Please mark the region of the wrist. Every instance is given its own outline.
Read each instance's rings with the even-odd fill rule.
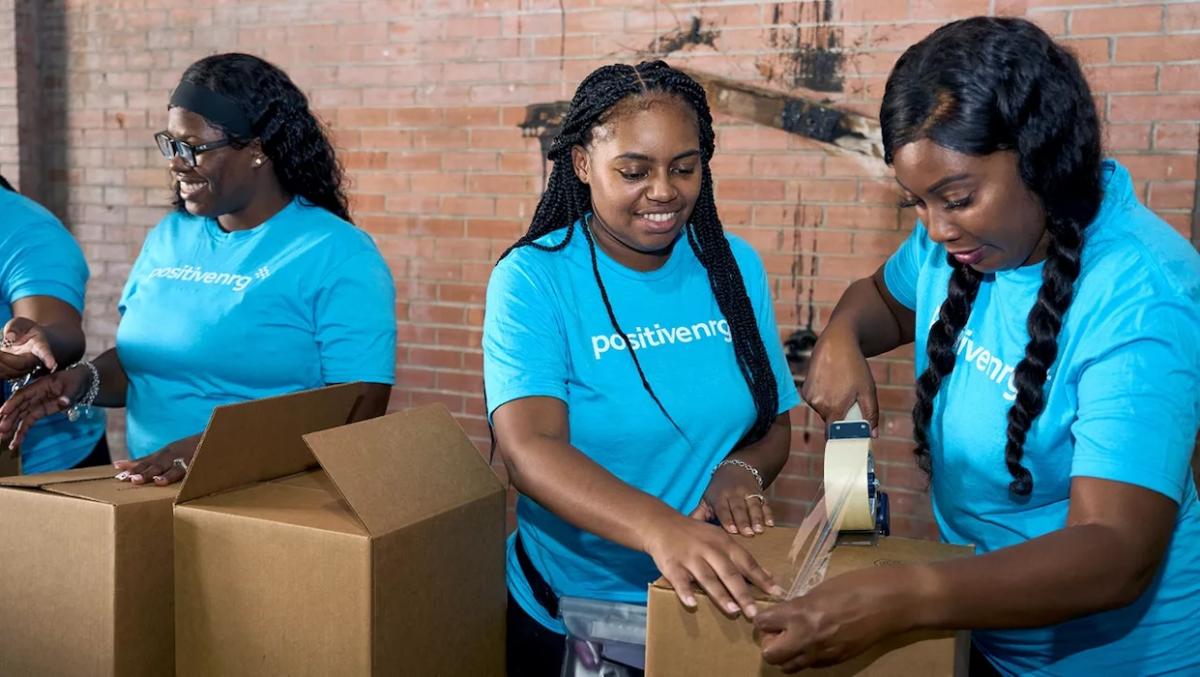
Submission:
[[[661,509],[655,509],[647,511],[634,530],[639,540],[638,550],[650,555],[656,544],[670,538],[670,534],[676,531],[677,519],[687,519],[680,514],[660,503]]]

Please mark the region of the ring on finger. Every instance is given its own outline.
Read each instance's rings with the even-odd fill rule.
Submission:
[[[766,500],[765,496],[761,493],[752,493],[754,494],[749,494],[744,497],[744,500],[748,501],[752,499],[757,499],[761,504],[765,504]]]
[[[173,460],[172,465],[177,468],[185,474],[186,474],[188,470],[188,466],[185,460],[181,458],[177,458]]]

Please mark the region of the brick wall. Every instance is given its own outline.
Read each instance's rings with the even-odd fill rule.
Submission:
[[[16,185],[19,181],[19,158],[17,92],[16,24],[16,13],[15,0],[0,0],[0,172]]]
[[[518,130],[528,104],[569,99],[576,83],[598,64],[660,55],[694,70],[818,98],[874,117],[887,71],[904,48],[947,20],[983,13],[1026,15],[1059,36],[1082,56],[1106,119],[1109,150],[1131,168],[1141,196],[1177,229],[1190,233],[1194,204],[1200,113],[1200,3],[1082,0],[809,0],[786,2],[635,2],[559,0],[316,0],[241,2],[224,0],[28,0],[39,5],[36,60],[45,152],[40,154],[40,194],[66,219],[84,246],[94,272],[86,320],[92,352],[111,346],[117,319],[114,302],[146,231],[165,212],[167,177],[149,136],[164,126],[167,95],[185,66],[203,54],[237,49],[264,55],[289,71],[331,126],[352,180],[355,221],[376,237],[395,274],[399,297],[399,365],[393,407],[444,401],[482,445],[487,438],[480,386],[480,330],[484,287],[494,259],[528,224],[544,172],[538,142]],[[846,283],[873,271],[904,236],[913,217],[897,213],[890,172],[881,162],[779,130],[721,116],[715,170],[719,208],[727,225],[757,246],[771,275],[782,336],[806,323],[811,308],[818,329]],[[893,496],[896,530],[908,534],[932,533],[923,481],[910,462],[911,352],[900,351],[873,362],[885,415],[879,448],[884,481]],[[804,410],[797,410],[793,457],[774,496],[786,519],[798,520],[820,474],[821,433]],[[0,164],[12,163],[12,15],[13,0],[0,0]],[[231,346],[230,359],[246,359],[256,347]]]

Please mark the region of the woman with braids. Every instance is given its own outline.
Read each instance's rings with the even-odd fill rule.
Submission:
[[[327,137],[303,94],[280,69],[252,55],[223,54],[205,58],[188,67],[171,98],[165,131],[155,135],[173,178],[176,209],[149,232],[122,294],[116,346],[93,361],[34,382],[0,407],[0,435],[16,431],[16,439],[39,416],[76,406],[127,407],[127,442],[132,460],[118,462],[118,479],[163,485],[181,480],[213,407],[351,380],[371,383],[360,415],[367,417],[384,413],[394,377],[395,326],[393,281],[385,262],[370,237],[350,224],[341,171]]]
[[[519,496],[518,527],[509,547],[509,675],[557,675],[563,661],[565,632],[556,612],[560,595],[644,604],[647,584],[663,573],[686,605],[694,605],[693,584],[700,585],[732,614],[756,614],[750,584],[772,591],[778,586],[730,534],[753,535],[774,523],[762,492],[787,461],[790,438],[789,409],[800,402],[784,362],[763,265],[749,245],[724,233],[715,205],[709,165],[715,148],[711,117],[703,89],[687,75],[658,61],[601,67],[580,83],[549,156],[555,165],[528,232],[502,256],[489,282],[483,340],[486,394],[495,437]]]
[[[1189,464],[1200,414],[1200,258],[1192,246],[1138,202],[1130,175],[1119,163],[1102,158],[1100,127],[1091,94],[1076,59],[1031,23],[1017,19],[975,18],[944,26],[905,52],[886,85],[880,118],[886,158],[918,220],[911,237],[872,278],[857,281],[845,292],[815,350],[803,397],[828,421],[837,419],[856,401],[875,423],[878,401],[866,358],[916,340],[917,400],[913,413],[917,462],[930,475],[933,512],[946,542],[975,545],[980,556],[933,564],[858,571],[829,580],[806,596],[758,615],[766,660],[792,670],[841,661],[889,635],[911,629],[973,629],[973,674],[1068,675],[1200,674],[1200,509]]]

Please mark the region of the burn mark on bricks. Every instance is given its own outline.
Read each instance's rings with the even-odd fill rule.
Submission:
[[[802,0],[797,2],[775,4],[768,36],[768,43],[780,53],[778,57],[758,62],[759,70],[770,80],[789,87],[802,87],[816,91],[829,92],[843,92],[843,70],[845,59],[842,29],[832,25],[834,9],[832,0]]]
[[[526,117],[518,126],[522,131],[522,136],[529,138],[538,137],[542,159],[542,178],[544,187],[548,174],[548,153],[554,140],[561,131],[562,122],[569,108],[570,101],[556,101],[545,103],[535,103],[526,106]]]
[[[716,48],[716,40],[719,36],[719,30],[711,29],[705,29],[702,19],[698,16],[692,16],[689,24],[678,28],[655,38],[643,53],[663,55],[672,53],[693,45],[705,45]]]

